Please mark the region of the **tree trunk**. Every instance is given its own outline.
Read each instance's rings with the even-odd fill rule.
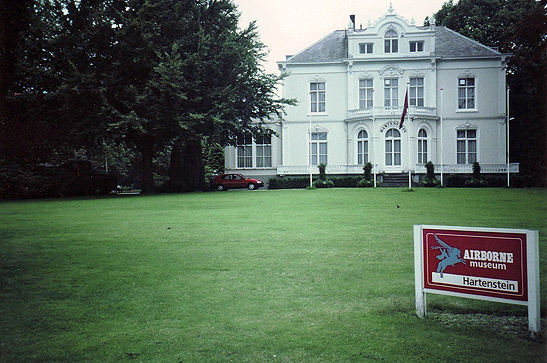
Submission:
[[[169,168],[169,179],[167,183],[167,191],[172,192],[180,192],[185,191],[185,188],[183,174],[183,162],[182,151],[179,143],[175,143],[171,152]]]
[[[191,139],[174,145],[171,153],[169,170],[168,191],[173,192],[182,192],[199,191],[205,189],[205,171],[202,150],[201,141]]]
[[[198,139],[186,140],[186,141],[183,147],[182,158],[182,177],[185,191],[199,191],[205,189],[205,170],[203,161],[201,141]]]
[[[145,139],[142,143],[140,149],[142,156],[142,187],[141,194],[154,194],[153,165],[153,143],[150,139]]]

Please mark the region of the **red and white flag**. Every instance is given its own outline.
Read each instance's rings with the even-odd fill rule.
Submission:
[[[407,89],[405,96],[405,98],[403,110],[399,126],[399,129],[403,126],[404,120],[407,113],[408,107],[408,91]]]

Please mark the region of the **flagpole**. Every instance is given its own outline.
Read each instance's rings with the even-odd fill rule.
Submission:
[[[408,189],[410,190],[412,189],[411,178],[411,149],[410,130],[411,128],[409,123],[407,121],[408,148],[408,175],[409,185]],[[407,88],[405,100],[405,106],[408,111],[408,99],[409,83],[407,83]],[[407,114],[407,119],[411,119]]]
[[[406,114],[407,116],[408,106],[408,84],[410,83],[407,83],[407,89],[406,91],[404,104],[401,119],[399,125],[399,130],[401,129],[405,120]],[[408,141],[408,163],[409,171],[408,169],[409,175],[409,190],[412,189],[411,184],[411,179],[410,154],[410,131],[409,133],[410,128],[409,127],[407,131]],[[402,148],[401,151],[402,153]]]
[[[408,169],[409,185],[409,190],[413,189],[412,188],[411,179],[411,148],[410,141],[411,143],[410,136],[410,124],[408,124],[407,132],[408,136],[408,165],[409,171]],[[409,116],[407,116],[407,118],[408,120]]]

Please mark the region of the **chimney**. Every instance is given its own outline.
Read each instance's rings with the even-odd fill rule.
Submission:
[[[352,23],[352,29],[355,30],[355,15],[350,15],[350,19]]]

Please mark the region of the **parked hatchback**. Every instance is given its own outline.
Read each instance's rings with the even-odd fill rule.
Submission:
[[[247,188],[250,190],[254,190],[264,186],[264,182],[260,180],[256,179],[248,178],[240,174],[236,173],[230,173],[228,174],[221,174],[216,176],[213,180],[213,184],[217,190],[221,191],[229,189],[240,188]]]

